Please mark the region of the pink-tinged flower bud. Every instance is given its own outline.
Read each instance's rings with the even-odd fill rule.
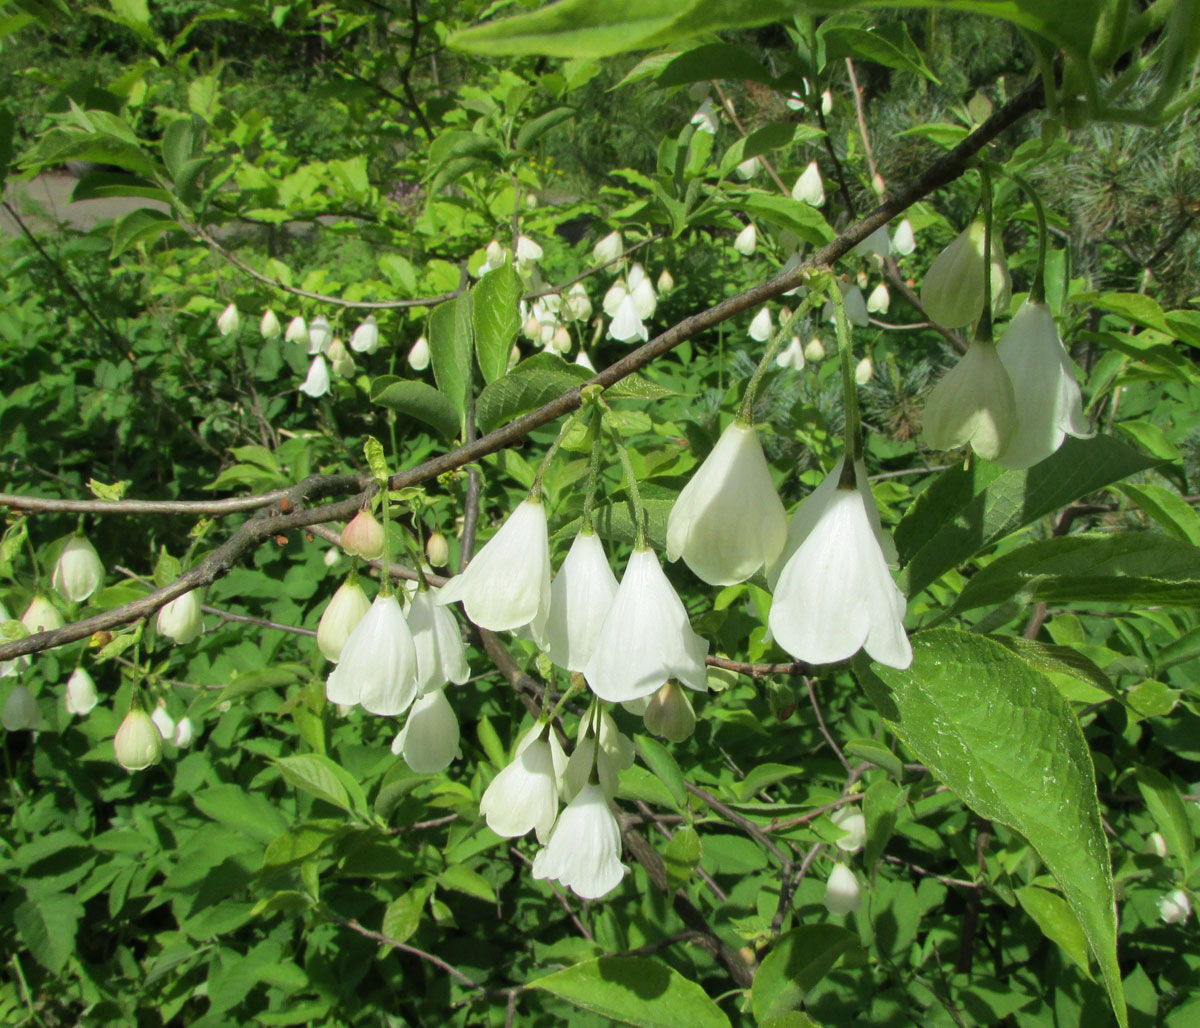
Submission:
[[[97,705],[98,697],[94,681],[88,672],[82,668],[77,668],[68,679],[66,687],[65,707],[68,713],[82,715],[86,715]]]
[[[173,738],[175,729],[175,722],[166,710],[164,705],[161,702],[155,709],[151,715],[151,720],[161,736],[164,740]]]
[[[378,559],[383,556],[385,545],[384,529],[368,511],[360,511],[347,525],[341,533],[340,540],[342,547],[348,554],[358,556],[368,560]]]
[[[98,588],[103,577],[103,566],[95,549],[87,539],[78,535],[72,535],[61,549],[52,574],[52,585],[65,600],[76,602],[84,601]]]
[[[194,725],[190,717],[185,716],[177,722],[173,737],[173,741],[178,748],[183,749],[189,748],[194,740],[195,730]]]
[[[408,353],[407,362],[414,371],[421,371],[429,366],[431,354],[427,339],[422,334],[415,342]]]
[[[260,333],[264,339],[269,340],[276,338],[281,334],[282,329],[279,321],[273,310],[268,309],[262,316],[260,323]]]
[[[1188,919],[1191,912],[1191,903],[1186,893],[1177,889],[1159,898],[1157,904],[1161,920],[1168,924],[1184,924]]]
[[[62,627],[65,623],[61,615],[48,598],[41,594],[36,594],[21,618],[22,623],[31,634],[46,631],[52,631]]]
[[[891,247],[894,252],[903,256],[909,255],[915,251],[915,235],[911,222],[907,219],[903,219],[899,224],[891,241]]]
[[[824,903],[829,913],[840,916],[852,913],[858,909],[861,904],[861,888],[853,872],[845,864],[839,863],[834,866],[828,880],[824,897]]]
[[[685,692],[675,682],[667,682],[651,697],[643,716],[644,726],[653,734],[664,738],[671,742],[681,743],[691,736],[695,729],[696,721],[694,710]]]
[[[5,702],[0,719],[6,731],[35,730],[41,727],[42,721],[40,710],[33,695],[27,687],[19,684],[13,686]]]
[[[890,294],[885,284],[881,283],[872,290],[866,301],[866,308],[868,312],[875,313],[887,313],[890,306]]]
[[[439,532],[435,532],[429,536],[426,545],[426,554],[431,566],[439,568],[447,565],[449,558],[449,550],[447,541],[444,535]]]
[[[239,326],[239,316],[238,311],[235,305],[230,303],[218,318],[217,325],[219,332],[224,336],[228,336],[236,332]]]
[[[118,730],[114,739],[114,751],[118,763],[128,771],[141,770],[159,762],[162,756],[162,736],[149,715],[139,708],[134,708],[129,711]]]
[[[309,344],[309,330],[304,318],[301,316],[297,316],[291,319],[285,334],[285,340],[290,343]]]

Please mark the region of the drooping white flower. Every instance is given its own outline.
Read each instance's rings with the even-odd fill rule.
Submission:
[[[88,672],[81,667],[77,667],[70,675],[66,684],[65,707],[68,713],[80,715],[87,715],[98,703],[98,695],[94,681]]]
[[[176,723],[174,735],[172,740],[177,747],[184,749],[189,748],[194,740],[195,728],[191,718],[186,715]]]
[[[584,674],[594,693],[602,699],[619,702],[650,695],[669,679],[678,679],[691,688],[703,691],[708,687],[705,662],[709,644],[692,631],[685,608],[664,573],[655,554],[646,547],[632,553]]]
[[[103,577],[103,566],[98,554],[90,542],[84,536],[72,535],[61,549],[52,574],[52,585],[65,600],[79,602],[87,599],[99,586]]]
[[[477,277],[482,278],[491,271],[503,266],[508,261],[508,249],[493,238],[485,248],[485,260],[475,273]]]
[[[794,370],[802,370],[805,366],[805,357],[804,348],[798,336],[793,336],[789,345],[778,354],[775,359],[776,365],[782,368],[790,368]]]
[[[635,752],[632,741],[620,731],[611,715],[595,703],[579,722],[576,747],[567,764],[561,783],[562,797],[568,802],[591,781],[597,781],[607,797],[612,798],[618,792],[620,772],[631,766],[634,760]]]
[[[695,125],[699,131],[715,134],[717,127],[717,113],[711,99],[705,99],[693,115],[691,119],[691,124]]]
[[[608,336],[618,341],[629,343],[639,340],[644,342],[648,340],[648,331],[638,313],[636,300],[632,294],[626,294],[617,308],[608,329]]]
[[[580,281],[570,287],[563,299],[561,309],[565,319],[571,321],[583,321],[591,317],[593,310],[592,303],[585,287]]]
[[[295,316],[290,321],[285,334],[285,341],[290,343],[309,344],[309,330],[304,318],[301,316]]]
[[[412,597],[407,616],[416,651],[418,686],[419,692],[424,695],[441,688],[449,681],[461,686],[471,676],[465,649],[458,623],[447,608],[436,603],[436,590],[418,590]]]
[[[877,536],[878,514],[873,521],[860,486],[840,487],[841,463],[801,505],[794,514],[783,553],[767,580],[776,579],[769,624],[773,636],[795,659],[815,664],[831,663],[847,659],[863,647],[874,660],[893,667],[907,668],[913,655],[902,623],[907,602],[891,578],[885,553]]]
[[[621,837],[618,825],[608,806],[607,799],[598,785],[589,784],[570,802],[559,817],[544,848],[536,855],[533,865],[533,878],[556,880],[582,898],[595,900],[613,890],[620,882],[628,868],[620,862]]]
[[[980,220],[974,222],[948,245],[934,260],[925,276],[920,295],[921,305],[930,319],[948,328],[964,327],[976,321],[983,313],[986,263],[984,256],[985,224]],[[1007,309],[1011,288],[1011,283],[998,232],[993,231],[990,270],[994,314]]]
[[[542,247],[528,236],[520,235],[517,241],[515,253],[518,262],[527,265],[542,259],[544,253]]]
[[[846,834],[836,840],[836,846],[843,851],[852,853],[862,849],[866,838],[866,823],[864,815],[858,810],[849,806],[843,806],[833,813],[830,818],[832,823],[843,830]]]
[[[665,738],[670,742],[681,743],[693,734],[696,723],[695,712],[685,691],[673,682],[667,682],[648,699],[643,715],[644,727],[653,734]]]
[[[222,336],[228,336],[236,332],[239,326],[239,314],[235,304],[229,303],[217,320],[217,326],[219,331]]]
[[[350,634],[370,608],[371,602],[355,576],[351,576],[339,587],[323,612],[318,625],[316,640],[319,648],[326,659],[337,663],[343,647]]]
[[[32,693],[25,685],[14,684],[0,713],[0,722],[7,731],[36,730],[42,726],[42,720],[40,710]]]
[[[449,560],[449,549],[447,540],[441,532],[434,532],[429,537],[426,543],[426,556],[431,566],[437,568],[445,567]]]
[[[606,264],[619,258],[623,251],[623,241],[620,231],[613,231],[597,242],[593,249],[593,258],[599,264]]]
[[[428,367],[431,356],[429,344],[425,336],[421,335],[414,343],[407,356],[407,363],[414,371],[421,371]]]
[[[342,378],[349,378],[353,376],[356,368],[355,362],[344,344],[336,338],[330,345],[325,356],[332,372]]]
[[[461,601],[470,620],[480,627],[493,631],[504,631],[529,626],[534,640],[541,646],[545,641],[545,629],[550,606],[551,576],[546,513],[540,500],[529,498],[520,503],[503,525],[483,547],[462,573],[452,578],[439,592],[435,602],[443,605]]]
[[[749,325],[748,333],[752,340],[763,342],[770,338],[773,325],[770,309],[764,305],[756,314]]]
[[[812,206],[819,207],[825,203],[825,194],[822,180],[817,162],[813,160],[806,168],[797,180],[791,192],[791,196],[794,200],[807,203]]]
[[[151,720],[161,736],[164,740],[173,738],[176,726],[174,720],[166,710],[165,706],[160,703],[155,708],[151,716]]]
[[[1184,891],[1177,889],[1157,899],[1157,904],[1161,920],[1168,924],[1184,924],[1188,919],[1191,912],[1191,905],[1189,897]]]
[[[460,735],[458,721],[451,705],[442,689],[435,689],[415,699],[404,726],[393,740],[391,747],[393,754],[401,755],[411,770],[420,774],[432,774],[442,771],[452,762],[458,751]]]
[[[574,363],[585,368],[594,373],[596,370],[594,365],[584,350],[581,349],[574,359]]]
[[[853,253],[857,256],[868,256],[873,254],[882,257],[887,257],[890,252],[890,243],[887,226],[882,225],[854,246]]]
[[[736,251],[745,256],[750,256],[754,254],[757,246],[757,230],[755,225],[752,221],[740,231],[734,241],[734,247]]]
[[[128,771],[138,771],[157,763],[162,758],[162,736],[149,715],[139,707],[134,707],[127,713],[114,738],[114,752],[117,762]]]
[[[380,338],[378,326],[374,317],[369,315],[364,321],[357,326],[352,335],[350,342],[350,348],[356,352],[373,354],[378,350],[380,343]]]
[[[318,316],[308,326],[309,355],[317,355],[322,353],[326,350],[333,338],[332,328],[328,320],[323,316]]]
[[[46,596],[39,593],[34,596],[21,619],[22,623],[31,634],[46,631],[52,631],[62,627],[65,623],[61,615]]]
[[[976,339],[955,366],[935,385],[928,398],[922,420],[922,432],[925,443],[932,449],[949,450],[968,444],[981,458],[996,461],[1008,448],[1017,428],[1016,402],[1012,385],[994,344]]]
[[[282,329],[278,318],[271,309],[267,309],[262,316],[259,327],[261,336],[266,340],[270,340],[278,337],[281,333]]]
[[[539,722],[523,737],[511,762],[495,776],[481,798],[480,811],[490,829],[498,835],[509,838],[518,837],[533,829],[539,842],[544,845],[547,841],[558,812],[559,778],[565,769],[566,759],[552,730],[545,722]]]
[[[872,291],[867,298],[866,305],[867,311],[871,313],[887,313],[890,306],[890,294],[885,284],[880,282]]]
[[[787,533],[786,514],[773,483],[755,427],[735,420],[724,430],[718,442],[682,490],[667,516],[666,555],[671,562],[681,558],[698,577],[709,584],[724,586],[745,581],[761,568],[772,564],[781,552]]]
[[[193,590],[183,594],[164,605],[158,612],[156,620],[157,631],[179,644],[186,644],[200,635],[203,629],[203,621],[197,592]]]
[[[806,360],[814,363],[818,363],[825,358],[826,354],[822,341],[816,335],[804,346],[803,355]]]
[[[609,564],[601,540],[594,532],[581,531],[576,537],[551,586],[550,610],[546,628],[549,658],[556,664],[570,671],[582,672],[592,653],[602,625],[618,589],[618,584]]]
[[[1013,469],[1028,469],[1058,450],[1067,434],[1080,438],[1090,437],[1093,433],[1083,413],[1080,391],[1069,357],[1058,333],[1053,315],[1045,303],[1025,301],[1008,325],[997,347],[997,354],[1011,382],[1015,404],[1015,429],[1008,445],[996,460],[1001,466]]]
[[[875,369],[872,358],[868,355],[863,357],[857,364],[855,368],[854,375],[855,382],[861,386],[867,385],[873,378]]]
[[[861,905],[861,888],[855,875],[845,864],[837,863],[830,874],[824,896],[824,904],[830,913],[839,916],[855,912]]]
[[[384,553],[386,540],[382,526],[368,510],[360,510],[341,532],[339,539],[341,545],[347,554],[361,557],[367,560],[380,559]]]
[[[330,376],[328,367],[324,356],[318,353],[313,359],[305,380],[298,389],[314,399],[329,393],[330,385]]]
[[[823,114],[827,116],[831,113],[833,105],[832,93],[828,88],[821,93],[821,109]]]
[[[613,318],[627,296],[629,291],[625,279],[616,279],[606,292],[602,301],[602,309],[609,318]]]
[[[369,712],[385,716],[394,716],[403,713],[417,696],[417,659],[411,632],[395,595],[379,595],[365,616],[359,621],[342,648],[338,664],[326,680],[326,696],[330,702],[346,705],[360,704]]]
[[[899,223],[891,241],[891,248],[898,254],[904,256],[909,255],[915,251],[915,235],[910,221],[906,218]]]
[[[1165,839],[1161,833],[1157,832],[1152,832],[1146,841],[1142,851],[1148,854],[1152,854],[1161,858],[1166,858],[1168,854],[1168,848]]]
[[[657,300],[653,285],[641,264],[634,264],[630,270],[627,279],[627,286],[634,303],[639,318],[645,320],[651,318],[656,310]]]
[[[753,157],[740,162],[735,169],[735,174],[744,181],[752,178],[758,174],[761,169],[761,163],[758,157]]]
[[[667,293],[674,289],[675,285],[675,281],[669,270],[665,268],[660,273],[656,286],[658,293],[662,295]]]

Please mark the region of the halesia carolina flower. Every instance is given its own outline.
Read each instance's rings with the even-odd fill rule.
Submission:
[[[66,686],[65,707],[68,713],[82,715],[88,714],[98,703],[98,695],[94,681],[88,672],[81,667],[76,669],[69,677]]]
[[[217,320],[217,326],[219,331],[222,336],[228,336],[236,332],[239,326],[239,314],[235,304],[229,303]]]
[[[768,623],[774,638],[796,659],[820,665],[848,659],[862,648],[879,663],[906,669],[912,662],[912,651],[902,624],[907,601],[892,579],[863,491],[857,486],[841,487],[839,465],[793,514],[794,534],[790,526],[788,545],[799,542],[789,557],[786,552],[768,580],[778,575]]]
[[[134,707],[128,713],[119,728],[114,739],[114,752],[118,763],[128,771],[141,770],[159,762],[162,756],[162,736],[149,715],[142,709]]]
[[[347,554],[369,560],[382,558],[385,548],[384,529],[368,510],[360,510],[341,532],[340,544]]]
[[[825,195],[822,180],[817,163],[814,159],[807,167],[797,180],[791,192],[792,198],[797,201],[805,202],[814,207],[821,207],[825,201]]]
[[[356,352],[372,354],[378,350],[380,343],[379,329],[374,316],[369,316],[362,323],[357,326],[350,340],[350,348]]]
[[[805,346],[803,352],[804,358],[808,361],[816,363],[824,359],[826,352],[822,342],[819,338],[814,336]]]
[[[592,531],[581,531],[576,537],[552,584],[549,616],[546,629],[549,657],[555,664],[570,671],[581,672],[592,654],[602,625],[618,589],[618,584],[609,564],[599,537]]]
[[[450,580],[439,592],[436,602],[442,605],[461,601],[470,620],[480,627],[493,631],[504,631],[529,626],[534,640],[540,645],[544,645],[546,623],[550,607],[551,576],[546,513],[540,500],[529,498],[520,503],[500,529],[483,547],[463,572]]]
[[[764,306],[756,313],[749,326],[748,333],[752,340],[763,342],[770,338],[773,324],[769,308]]]
[[[534,829],[539,843],[544,845],[547,841],[558,812],[558,781],[565,769],[566,759],[553,732],[545,722],[539,722],[522,738],[512,761],[492,780],[480,801],[480,812],[491,830],[502,837],[516,838]]]
[[[705,99],[701,105],[693,115],[691,119],[691,124],[695,125],[699,131],[715,134],[717,127],[717,113],[711,99]]]
[[[852,252],[857,256],[868,256],[873,254],[882,257],[887,257],[890,252],[890,242],[886,224],[878,228],[855,246]]]
[[[355,576],[351,576],[339,587],[323,612],[318,625],[316,640],[319,648],[326,659],[337,663],[344,644],[353,630],[370,609],[371,603]]]
[[[260,334],[266,340],[277,338],[281,334],[282,329],[278,318],[272,310],[268,309],[264,313],[260,321]]]
[[[805,365],[805,357],[804,348],[798,336],[793,336],[789,345],[778,354],[775,359],[776,365],[782,368],[790,368],[796,370],[802,370]]]
[[[909,255],[915,251],[915,237],[911,222],[907,219],[903,219],[897,227],[891,241],[891,249],[899,255],[905,256]]]
[[[318,353],[311,363],[306,379],[298,389],[313,398],[318,398],[328,393],[330,386],[330,376],[328,367],[324,356]]]
[[[676,679],[701,692],[707,688],[705,662],[709,644],[692,631],[685,608],[664,573],[655,554],[648,548],[634,550],[630,557],[616,595],[584,672],[586,680],[596,695],[611,702],[620,702],[650,695],[669,679]]]
[[[837,863],[830,874],[824,896],[824,903],[829,913],[840,916],[855,912],[861,905],[861,888],[855,875],[845,864]]]
[[[632,294],[626,294],[617,308],[608,329],[608,336],[618,341],[629,343],[639,340],[644,342],[648,340],[648,332],[637,310],[637,304]]]
[[[203,630],[202,614],[197,594],[194,590],[185,593],[164,605],[158,612],[156,620],[157,631],[179,644],[185,644],[195,639]]]
[[[434,532],[429,537],[426,543],[426,556],[431,566],[437,568],[445,567],[449,560],[449,550],[447,540],[441,532]]]
[[[606,264],[619,258],[623,251],[623,241],[619,230],[610,233],[595,244],[593,251],[593,259],[600,264]]]
[[[548,345],[553,351],[563,355],[569,353],[572,345],[572,341],[569,331],[563,326],[558,326],[555,330]]]
[[[657,281],[657,290],[660,295],[665,294],[674,289],[675,285],[675,281],[669,270],[664,268],[661,273]]]
[[[890,294],[885,284],[881,283],[872,290],[867,298],[866,305],[866,310],[871,313],[887,313],[890,306]]]
[[[460,734],[456,716],[442,689],[436,689],[415,700],[404,726],[394,739],[391,747],[393,754],[401,755],[410,769],[419,774],[432,774],[442,771],[452,762],[458,751]]]
[[[596,370],[592,362],[585,352],[581,349],[574,359],[574,363],[585,368],[594,373]]]
[[[38,730],[42,724],[42,719],[39,707],[31,691],[25,685],[15,684],[6,699],[0,719],[6,731]]]
[[[96,551],[90,542],[83,536],[73,535],[66,542],[60,552],[52,574],[52,585],[65,600],[79,602],[87,599],[99,586],[103,577],[103,566]]]
[[[347,706],[359,703],[371,713],[386,716],[402,714],[417,696],[417,660],[412,636],[396,596],[380,595],[351,633],[342,649],[338,665],[327,678],[326,695],[330,702]]]
[[[734,242],[734,247],[736,251],[745,256],[751,256],[755,252],[757,244],[757,230],[754,223],[750,223],[739,232]]]
[[[619,730],[611,715],[595,704],[579,722],[577,744],[562,776],[561,790],[564,798],[568,801],[578,794],[590,781],[596,780],[607,797],[614,797],[619,789],[619,773],[632,765],[635,753],[632,741]]]
[[[854,373],[855,382],[861,386],[865,386],[870,382],[874,375],[874,365],[871,356],[865,356],[857,363]]]
[[[647,730],[674,743],[681,743],[693,734],[696,723],[695,713],[687,694],[675,682],[667,682],[650,697],[643,715],[643,721]]]
[[[621,840],[619,827],[598,784],[589,784],[570,802],[559,817],[544,848],[536,855],[533,866],[533,878],[556,880],[584,899],[596,899],[615,889],[628,869],[620,860]]]
[[[309,330],[304,318],[300,315],[292,318],[285,333],[285,341],[292,343],[309,344]]]
[[[935,258],[926,275],[920,294],[921,304],[929,318],[948,328],[964,327],[978,320],[983,312],[986,262],[984,256],[985,225],[983,221],[975,221]],[[994,314],[1007,309],[1011,288],[1009,274],[998,232],[992,233],[992,255],[990,270]]]
[[[333,338],[332,328],[328,320],[323,316],[319,316],[310,323],[308,330],[309,355],[317,355],[322,353],[326,350]]]
[[[330,568],[337,564],[341,555],[339,549],[335,547],[331,547],[324,553],[323,562],[326,567]]]
[[[354,374],[356,366],[352,357],[343,343],[336,338],[329,346],[326,356],[331,372],[343,378],[349,378]]]
[[[827,89],[821,93],[821,109],[823,114],[827,116],[832,112],[833,103],[831,91]]]
[[[164,740],[173,738],[176,726],[174,721],[164,707],[160,702],[151,715],[151,720],[161,736]]]
[[[1152,854],[1162,858],[1168,857],[1168,848],[1164,837],[1158,832],[1154,832],[1147,838],[1143,851],[1148,854]]]
[[[634,264],[629,273],[627,283],[638,317],[644,320],[652,317],[656,309],[657,300],[653,285],[640,264]]]
[[[543,256],[543,250],[541,246],[525,235],[519,235],[515,251],[518,262],[528,264],[540,260]]]
[[[1013,469],[1028,469],[1058,450],[1067,434],[1080,438],[1090,437],[1093,433],[1083,413],[1080,391],[1069,357],[1061,340],[1052,314],[1045,303],[1027,301],[1020,308],[1007,327],[997,347],[997,353],[1011,383],[1015,400],[1016,423],[1012,438],[997,460],[1001,466]]]
[[[61,615],[48,598],[40,594],[36,594],[25,611],[21,619],[22,623],[31,634],[46,631],[52,631],[62,627],[65,623]]]
[[[630,291],[624,279],[618,279],[610,286],[602,300],[602,309],[608,317],[613,318]]]
[[[690,569],[707,584],[725,586],[745,581],[761,568],[772,564],[781,552],[787,535],[786,514],[773,483],[755,427],[736,420],[725,429],[717,443],[678,496],[668,516],[666,539],[667,559],[674,561],[682,557]]]
[[[193,723],[189,716],[185,716],[176,723],[173,739],[174,744],[181,749],[185,749],[191,746],[194,740],[195,730]]]
[[[995,461],[1003,455],[1014,437],[1017,427],[1016,402],[1012,385],[994,344],[976,339],[956,365],[935,385],[928,398],[923,416],[923,439],[931,449],[950,450],[968,444],[982,458]]]
[[[836,846],[843,851],[852,853],[862,849],[866,838],[866,824],[864,815],[859,811],[848,806],[844,806],[834,813],[830,819],[832,823],[843,830],[846,834],[836,840]]]
[[[412,598],[407,617],[417,656],[418,690],[423,696],[441,688],[449,682],[460,685],[466,682],[470,675],[465,648],[458,622],[447,608],[435,603],[435,590],[418,590]]]
[[[424,335],[418,337],[408,353],[407,362],[414,371],[421,371],[429,366],[431,356],[429,344]]]
[[[761,162],[756,156],[740,162],[735,168],[735,172],[738,177],[744,181],[752,178],[758,174],[761,168]]]
[[[8,661],[0,661],[0,678],[8,677],[17,673],[20,668],[28,665],[30,661],[28,656],[22,656]],[[0,602],[0,626],[12,619],[6,607]]]
[[[1191,914],[1191,904],[1188,895],[1181,890],[1177,889],[1159,898],[1157,904],[1161,920],[1168,924],[1185,924]]]
[[[565,319],[571,321],[579,321],[586,320],[591,317],[593,310],[591,301],[585,288],[582,283],[577,282],[570,287],[562,301],[561,310]]]

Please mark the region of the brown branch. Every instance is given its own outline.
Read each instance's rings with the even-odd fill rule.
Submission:
[[[813,665],[803,662],[781,663],[749,663],[716,656],[710,656],[706,658],[706,665],[733,671],[755,679],[773,675],[804,675],[812,673],[815,669]]]
[[[877,177],[882,182],[875,162],[862,101],[862,92],[859,86],[851,57],[846,57],[845,61],[852,90],[857,122],[864,145],[864,149],[873,186]]]
[[[811,705],[815,713],[819,729],[823,737],[847,772],[853,775],[853,769],[836,741],[830,733],[827,727],[817,699],[814,687],[814,679],[810,676],[804,676],[803,679]]]

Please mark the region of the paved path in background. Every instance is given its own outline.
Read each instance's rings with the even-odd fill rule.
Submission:
[[[28,226],[35,231],[53,230],[59,222],[65,222],[75,229],[85,230],[106,219],[117,219],[138,208],[147,207],[166,212],[169,208],[165,203],[138,197],[119,197],[92,199],[72,202],[71,195],[78,181],[76,177],[65,171],[40,175],[28,181],[7,181],[3,197],[20,213]],[[0,233],[11,236],[20,235],[20,229],[6,210],[0,207]]]

